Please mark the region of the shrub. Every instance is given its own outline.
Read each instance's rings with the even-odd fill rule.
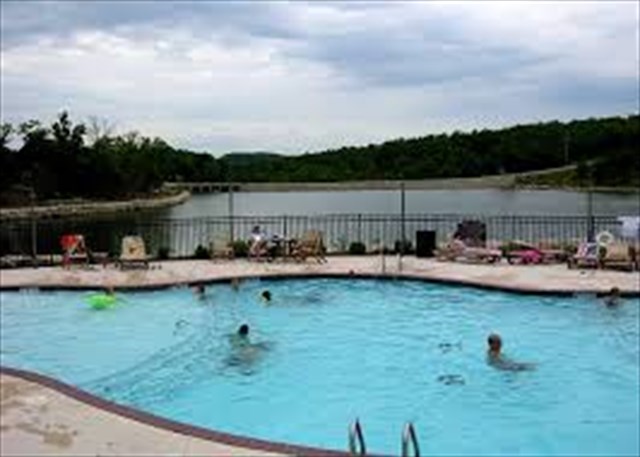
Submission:
[[[394,245],[394,253],[398,254],[402,252],[404,254],[410,254],[414,253],[413,249],[412,244],[409,240],[405,240],[403,245],[402,240],[397,240]]]
[[[195,250],[193,257],[196,259],[209,259],[210,257],[210,253],[208,249],[201,245],[198,245]]]
[[[243,240],[237,240],[232,243],[233,252],[235,257],[247,257],[249,250],[249,246],[247,242]]]
[[[164,246],[158,248],[157,255],[158,260],[165,260],[169,259],[170,250],[171,249],[165,246]]]
[[[362,255],[366,253],[366,247],[364,243],[360,242],[353,242],[349,245],[349,249],[348,251],[350,255]]]

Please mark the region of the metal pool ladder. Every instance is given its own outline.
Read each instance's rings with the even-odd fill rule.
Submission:
[[[349,427],[349,452],[353,455],[366,455],[366,447],[362,430],[358,417],[356,419]]]
[[[420,454],[418,441],[414,426],[413,426],[412,422],[407,422],[403,430],[402,437],[402,451],[401,453],[402,457],[409,457],[410,445],[412,446],[413,452],[413,457],[420,457]]]
[[[366,455],[366,446],[360,422],[358,418],[349,425],[349,450],[350,454],[363,456]],[[401,457],[409,457],[409,453],[412,448],[413,451],[413,457],[420,457],[420,453],[418,441],[415,429],[412,422],[407,422],[403,430],[402,437],[402,444]]]

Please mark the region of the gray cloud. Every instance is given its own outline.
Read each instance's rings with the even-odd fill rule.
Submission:
[[[561,2],[555,4],[447,2],[172,2],[168,1],[146,2],[1,1],[0,8],[2,75],[0,82],[2,119],[17,121],[30,117],[48,118],[64,107],[79,116],[102,115],[122,126],[177,142],[179,146],[221,151],[227,149],[271,149],[296,152],[469,127],[487,127],[531,120],[638,112],[638,5],[630,2],[616,4]]]
[[[118,31],[125,33],[133,33],[137,30],[148,31],[152,29],[164,30],[179,27],[186,27],[196,32],[212,32],[219,28],[233,30],[239,35],[252,35],[266,37],[288,37],[285,12],[275,4],[260,2],[151,1],[27,1],[3,0],[1,18],[3,47],[18,45],[26,41],[48,36],[67,37],[78,31],[87,30]]]

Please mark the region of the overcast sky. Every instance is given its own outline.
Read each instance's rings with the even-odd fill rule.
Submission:
[[[93,115],[107,119],[121,133],[135,129],[145,136],[161,136],[174,146],[220,154],[230,151],[268,151],[299,153],[346,145],[366,144],[395,138],[547,120],[633,114],[639,111],[639,2],[404,2],[251,2],[13,1],[1,0],[1,70],[0,95],[2,120],[17,123],[33,117],[50,122],[61,109],[68,109],[73,119],[82,121]]]

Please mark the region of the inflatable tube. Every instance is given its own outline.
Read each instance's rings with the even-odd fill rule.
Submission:
[[[615,238],[613,234],[608,231],[605,231],[607,230],[599,232],[596,236],[596,242],[600,245],[608,245],[614,242]]]
[[[116,297],[112,295],[102,294],[96,294],[88,297],[87,301],[92,308],[96,310],[101,310],[106,309],[112,306],[116,303]]]

